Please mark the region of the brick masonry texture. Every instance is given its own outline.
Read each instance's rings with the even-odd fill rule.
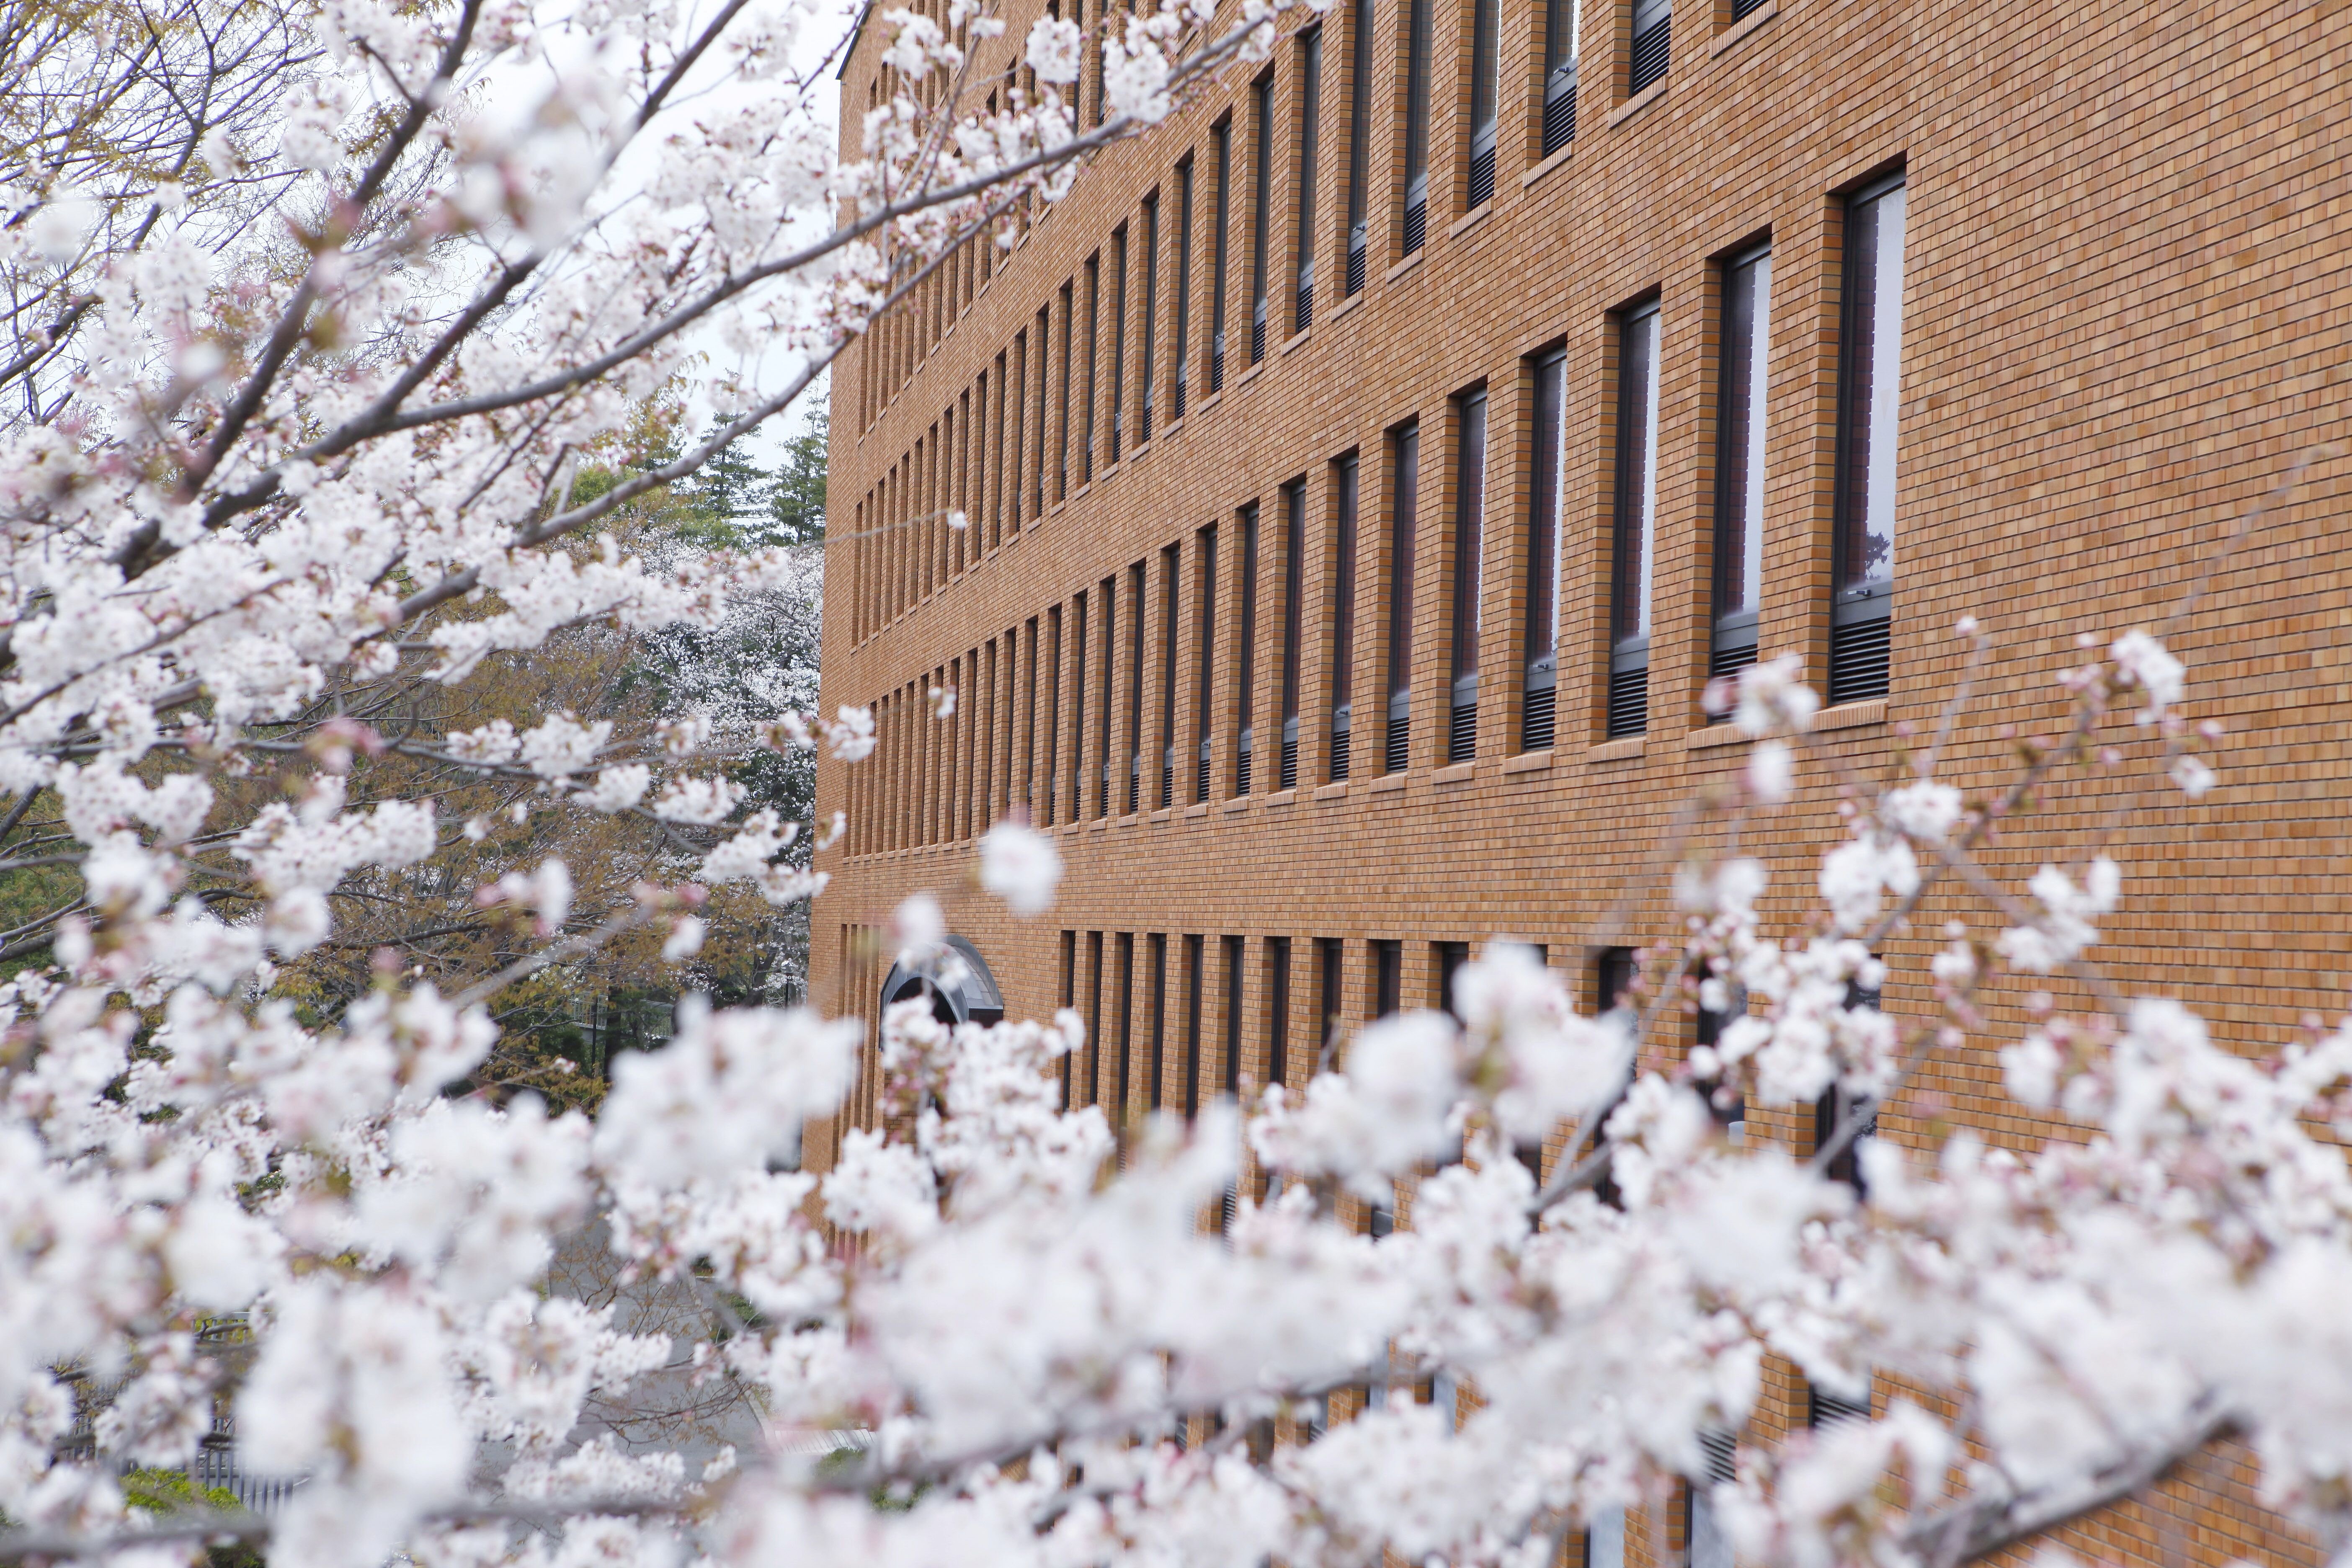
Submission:
[[[853,815],[814,916],[814,995],[827,1010],[875,1014],[889,910],[926,888],[987,957],[1015,1017],[1073,1003],[1099,1021],[1078,1094],[1149,1105],[1156,1024],[1162,1103],[1185,1098],[1192,937],[1202,938],[1197,1055],[1207,1092],[1226,1081],[1228,938],[1241,938],[1237,1079],[1268,1076],[1273,939],[1290,940],[1286,1078],[1304,1079],[1324,1038],[1321,942],[1340,942],[1339,1025],[1373,1012],[1377,942],[1399,942],[1406,1005],[1436,1002],[1441,943],[1531,939],[1595,1005],[1594,953],[1675,931],[1658,849],[1681,803],[1741,765],[1746,746],[1705,724],[1718,262],[1761,238],[1772,246],[1761,650],[1827,659],[1843,194],[1895,167],[1906,174],[1896,590],[1889,697],[1831,710],[1793,802],[1742,840],[1772,867],[1767,927],[1787,932],[1805,918],[1817,850],[1838,831],[1836,773],[1889,777],[1931,729],[1966,660],[1953,624],[1973,613],[1998,644],[1940,770],[1976,795],[2006,782],[2017,736],[2057,732],[2075,637],[2162,623],[2253,507],[2341,426],[2352,315],[2342,138],[2352,37],[2293,7],[1773,0],[1743,19],[1682,0],[1666,81],[1624,102],[1630,5],[1583,0],[1578,134],[1539,161],[1543,8],[1504,5],[1496,195],[1466,214],[1469,0],[1434,0],[1428,243],[1402,255],[1402,0],[1375,0],[1367,163],[1371,256],[1362,293],[1344,299],[1351,7],[1327,16],[1311,331],[1292,337],[1300,53],[1287,37],[1274,55],[1267,344],[1249,360],[1254,97],[1239,73],[1150,134],[1111,150],[992,269],[966,256],[950,306],[894,315],[835,368],[824,701],[884,705],[877,763],[820,767],[820,809]],[[1987,856],[2019,880],[2126,804],[2125,904],[2098,950],[2117,989],[2179,995],[2234,1046],[2274,1049],[2310,1015],[2346,1012],[2352,637],[2341,558],[2347,460],[2319,453],[2166,635],[2191,668],[2191,715],[2222,721],[2219,789],[2194,808],[2137,776],[2068,774]],[[1616,309],[1654,295],[1661,303],[1656,555],[1648,733],[1604,742]],[[2221,1448],[2162,1490],[2075,1531],[2078,1549],[2143,1562],[2313,1561],[2313,1546],[2252,1504],[2248,1455]],[[1517,753],[1535,354],[1566,348],[1558,742]],[[1150,439],[1135,441],[1143,288],[1127,284],[1123,451],[1109,459],[1111,324],[1104,320],[1089,478],[1059,407],[1064,286],[1075,280],[1081,395],[1087,259],[1099,255],[1108,312],[1118,227],[1139,263],[1145,197],[1160,194]],[[1476,760],[1445,764],[1457,397],[1489,393]],[[1930,1148],[1956,1125],[2020,1148],[2057,1132],[2005,1100],[1993,1051],[2024,1019],[2022,986],[1990,994],[1990,1037],[1933,1062],[1881,1120],[1884,1136]],[[1420,426],[1409,767],[1380,776],[1393,431]],[[1051,916],[1020,921],[975,889],[973,835],[1018,803],[1042,814],[1049,731],[1066,885]],[[1328,784],[1337,460],[1360,458],[1350,778]],[[975,392],[989,420],[1004,374],[1024,385],[1018,519],[992,521],[965,480]],[[1298,785],[1279,792],[1284,485],[1304,481]],[[1252,793],[1237,794],[1239,513],[1260,508]],[[1885,948],[1890,1012],[1925,1014],[1925,962],[1948,918],[1996,926],[1983,903],[1947,893]],[[1209,392],[1214,123],[1232,115],[1234,183],[1223,389]],[[1202,530],[1215,528],[1209,798],[1195,801]],[[1195,159],[1184,415],[1173,417],[1178,164]],[[1781,1366],[1756,1429],[1802,1424],[1803,1380]],[[1165,728],[1165,573],[1177,573],[1174,733]],[[844,104],[863,103],[882,42],[869,28],[847,60]],[[1101,814],[1101,675],[1111,654],[1113,799]],[[1130,567],[1144,567],[1142,695],[1132,701]],[[1811,1117],[1757,1115],[1754,1133],[1808,1143]],[[1072,721],[1083,698],[1084,795],[1072,813]],[[1102,647],[1101,588],[1116,580],[1116,647]],[[1074,669],[1078,595],[1087,595],[1085,690]],[[982,58],[1002,68],[1043,0]],[[972,512],[961,538],[921,513],[951,505]],[[957,687],[955,717],[928,718],[931,685]],[[1140,810],[1126,811],[1126,762],[1141,753]],[[1175,802],[1160,810],[1159,767],[1173,745]],[[1031,511],[1043,406],[1045,510]],[[1150,994],[1152,934],[1165,937],[1165,987]]]

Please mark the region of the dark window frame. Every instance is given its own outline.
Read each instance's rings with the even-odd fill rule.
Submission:
[[[1654,296],[1618,312],[1617,425],[1614,440],[1611,552],[1608,733],[1612,738],[1644,733],[1648,728],[1647,696],[1656,537],[1655,522],[1658,381],[1662,360],[1660,300]]]
[[[1359,456],[1351,451],[1334,462],[1334,582],[1328,604],[1332,630],[1330,658],[1331,752],[1327,770],[1331,782],[1343,782],[1349,775],[1350,761],[1354,620],[1360,472]]]
[[[1764,241],[1726,258],[1719,268],[1719,311],[1709,620],[1709,676],[1727,676],[1755,661],[1758,653],[1761,593],[1764,458],[1768,410],[1763,395],[1769,374],[1770,244]]]
[[[1530,383],[1534,423],[1524,563],[1526,576],[1521,642],[1522,675],[1519,749],[1526,752],[1551,749],[1556,740],[1560,598],[1559,580],[1565,486],[1566,350],[1563,346],[1538,355],[1532,363]]]
[[[1414,554],[1417,545],[1417,513],[1419,426],[1414,422],[1391,434],[1392,484],[1385,610],[1387,618],[1385,653],[1386,726],[1384,736],[1384,772],[1396,773],[1409,769],[1411,683],[1413,637]]]
[[[1480,647],[1482,637],[1488,393],[1483,385],[1461,395],[1454,402],[1455,453],[1450,624],[1448,761],[1454,763],[1474,759],[1476,748]]]
[[[1891,683],[1891,631],[1896,583],[1895,447],[1899,447],[1900,375],[1907,173],[1898,169],[1860,187],[1844,201],[1833,511],[1829,701],[1833,703],[1885,696]],[[1896,271],[1890,290],[1881,276],[1886,213],[1894,214],[1892,248]],[[1868,558],[1874,536],[1885,540],[1884,562]],[[1884,448],[1884,495],[1874,471]],[[1881,387],[1881,370],[1892,370],[1891,384]],[[1892,317],[1892,344],[1885,330]]]
[[[1295,188],[1297,192],[1292,322],[1292,335],[1307,331],[1313,322],[1315,207],[1319,158],[1319,119],[1323,28],[1319,25],[1304,30],[1299,38],[1301,100]]]
[[[1300,737],[1300,684],[1303,636],[1303,575],[1306,533],[1306,480],[1303,477],[1284,486],[1281,492],[1284,509],[1283,619],[1279,709],[1281,720],[1277,790],[1295,788]]]

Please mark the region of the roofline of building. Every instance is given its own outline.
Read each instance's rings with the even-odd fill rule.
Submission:
[[[841,63],[836,71],[836,81],[845,79],[847,68],[863,29],[875,6],[877,0],[864,0],[849,37],[844,47]]]

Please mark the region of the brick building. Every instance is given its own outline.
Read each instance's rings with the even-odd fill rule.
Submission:
[[[813,994],[828,1009],[873,1013],[888,977],[872,936],[904,893],[934,889],[1018,1017],[1076,1005],[1093,1028],[1070,1092],[1133,1115],[1310,1071],[1330,1034],[1392,1006],[1440,1005],[1453,964],[1496,932],[1538,942],[1588,1005],[1603,1005],[1626,948],[1674,929],[1654,849],[1683,802],[1742,763],[1744,745],[1699,707],[1708,672],[1795,649],[1831,700],[1821,725],[1843,767],[1883,773],[1954,686],[1965,613],[1998,638],[1998,658],[1947,750],[1946,778],[1982,786],[2007,778],[2014,737],[2056,727],[2074,637],[2156,623],[2298,456],[2338,433],[2347,358],[2345,34],[2284,7],[1882,0],[1343,0],[1149,136],[1115,148],[1007,252],[971,247],[835,366],[824,700],[876,706],[877,763],[820,770],[820,809],[850,813],[814,917]],[[2306,1013],[2347,1010],[2344,786],[2352,632],[2338,578],[2344,463],[2323,456],[2168,635],[2191,666],[2193,711],[2225,722],[2221,788],[2198,808],[2149,793],[2119,845],[2127,901],[2103,950],[2118,985],[2180,995],[2229,1039],[2275,1047]],[[2224,1448],[2146,1506],[2104,1515],[2079,1544],[2156,1561],[2313,1555],[2251,1501],[2243,1454]],[[1925,1143],[1955,1120],[2018,1143],[2045,1135],[2001,1095],[1990,1043],[1939,1061],[1882,1116],[1882,1135]],[[971,888],[975,836],[1021,808],[1058,837],[1069,873],[1053,914],[1022,921]],[[1837,803],[1830,766],[1810,757],[1797,801],[1746,842],[1774,868],[1770,919],[1800,920]],[[2022,875],[2134,786],[2073,777],[1992,852]],[[1922,1005],[1924,954],[1945,917],[1991,918],[1957,898],[1886,950],[1890,1011]],[[869,30],[844,68],[846,137],[884,69]],[[1810,1419],[1802,1378],[1780,1366],[1760,1426]],[[1809,1146],[1814,1118],[1757,1115],[1750,1132]],[[1012,0],[998,69],[1045,0]],[[2000,993],[1990,1016],[2013,1031],[2022,997]]]

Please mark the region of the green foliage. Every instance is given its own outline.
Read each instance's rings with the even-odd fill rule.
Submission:
[[[787,443],[783,465],[775,471],[768,500],[772,542],[793,544],[820,542],[824,538],[826,516],[826,483],[829,437],[827,411],[820,402],[804,432]]]
[[[222,1487],[198,1487],[184,1472],[172,1469],[143,1468],[131,1470],[121,1479],[126,1504],[161,1518],[197,1511],[237,1516],[247,1511],[235,1493]],[[208,1545],[204,1552],[207,1568],[265,1568],[262,1554],[254,1544],[239,1541]]]
[[[774,469],[764,468],[749,458],[739,440],[715,455],[677,498],[681,510],[671,525],[680,536],[705,544],[752,548],[821,542],[824,531],[828,445],[828,418],[820,406],[803,432],[786,442],[782,464]],[[714,418],[706,439],[731,419],[724,414]]]
[[[161,1515],[197,1509],[227,1513],[243,1512],[243,1506],[233,1491],[218,1487],[198,1487],[184,1470],[142,1468],[131,1470],[122,1478],[121,1485],[127,1505]]]

